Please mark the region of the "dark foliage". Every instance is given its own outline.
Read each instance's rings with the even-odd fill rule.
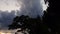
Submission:
[[[23,15],[19,17],[18,16],[14,18],[13,22],[10,26],[9,24],[9,29],[14,29],[21,28],[21,30],[19,30],[16,32],[25,30],[27,29],[30,30],[29,33],[30,34],[40,34],[48,32],[47,27],[48,26],[43,25],[41,20],[39,16],[36,18],[30,18],[29,16],[25,16]]]
[[[47,12],[44,12],[43,20],[44,24],[46,24],[48,27],[49,28],[51,29],[52,34],[57,34],[55,33],[60,34],[60,10],[59,9],[60,7],[59,2],[60,4],[59,0],[49,0],[49,9],[48,7]]]

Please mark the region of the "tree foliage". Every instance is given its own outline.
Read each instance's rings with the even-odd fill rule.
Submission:
[[[30,33],[28,34],[37,34],[37,33],[41,34],[43,32],[47,32],[47,30],[44,25],[43,25],[40,17],[39,16],[36,18],[30,18],[29,16],[25,16],[24,15],[20,16],[16,16],[13,20],[13,23],[7,27],[9,27],[9,29],[15,29],[20,28],[22,29],[18,31],[22,31],[26,30]],[[29,32],[29,30],[30,30],[30,31]]]

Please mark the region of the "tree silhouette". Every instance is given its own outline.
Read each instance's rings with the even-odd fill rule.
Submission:
[[[41,34],[49,32],[48,31],[47,26],[44,25],[41,20],[40,16],[37,16],[37,18],[30,18],[29,16],[25,16],[23,15],[21,16],[16,16],[13,20],[12,24],[8,26],[10,30],[11,29],[16,29],[20,28],[22,29],[17,31],[17,32],[24,31],[28,31],[29,34]],[[15,32],[15,34],[16,34],[16,33]]]
[[[60,11],[59,13],[60,10],[58,9],[60,5],[59,6],[59,1],[57,0],[49,0],[49,6],[46,13],[45,11],[44,14],[43,19],[44,25],[45,23],[48,27],[49,28],[51,29],[51,33],[53,34],[57,34],[55,33],[60,34]]]
[[[24,15],[20,16],[16,16],[13,20],[13,23],[7,27],[9,27],[9,29],[14,29],[21,28],[21,30],[18,30],[21,31],[26,30],[27,29],[31,31],[28,33],[33,34],[37,34],[38,25],[39,27],[40,25],[41,20],[40,17],[34,18],[30,18],[29,16],[25,16]],[[34,33],[35,32],[37,33]],[[17,32],[18,32],[18,31],[17,31]]]

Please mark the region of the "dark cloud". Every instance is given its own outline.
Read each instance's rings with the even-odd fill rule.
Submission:
[[[22,0],[22,4],[21,11],[20,13],[24,15],[29,15],[31,17],[37,17],[37,15],[42,16],[43,15],[43,11],[42,4],[39,2],[42,0]]]
[[[1,27],[0,28],[4,28],[5,27],[9,24],[11,24],[12,21],[15,16],[15,11],[13,11],[10,13],[7,11],[4,12],[0,11],[0,21]]]

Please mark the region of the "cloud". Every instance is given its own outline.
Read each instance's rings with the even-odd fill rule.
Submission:
[[[17,1],[20,5],[21,6],[20,10],[15,10],[17,11],[13,10],[11,12],[7,11],[4,11],[0,10],[0,24],[2,24],[0,28],[4,28],[8,26],[7,25],[11,24],[14,17],[16,16],[27,15],[33,18],[35,18],[39,15],[41,17],[42,17],[44,13],[42,12],[44,11],[43,8],[44,0],[43,1],[41,4],[41,2],[42,0],[17,0]]]
[[[17,0],[0,0],[0,10],[4,11],[9,10],[7,11],[11,12],[11,10],[19,10],[20,6],[21,7],[19,3],[18,4]]]
[[[22,3],[21,10],[20,14],[27,15],[31,17],[37,17],[37,15],[42,16],[43,15],[43,11],[42,4],[39,2],[42,0],[20,0]]]
[[[18,3],[20,1],[21,3],[21,11],[20,9],[21,13],[20,11],[18,15],[22,14],[23,15],[27,15],[31,17],[36,18],[38,14],[41,18],[42,17],[44,13],[43,13],[45,9],[45,12],[48,6],[48,2],[45,4],[44,0],[23,0],[18,0]]]
[[[5,27],[9,24],[11,24],[12,21],[15,16],[15,11],[13,11],[10,13],[7,11],[4,12],[0,11],[0,22],[1,26],[0,24],[1,27],[0,28],[4,28]]]

